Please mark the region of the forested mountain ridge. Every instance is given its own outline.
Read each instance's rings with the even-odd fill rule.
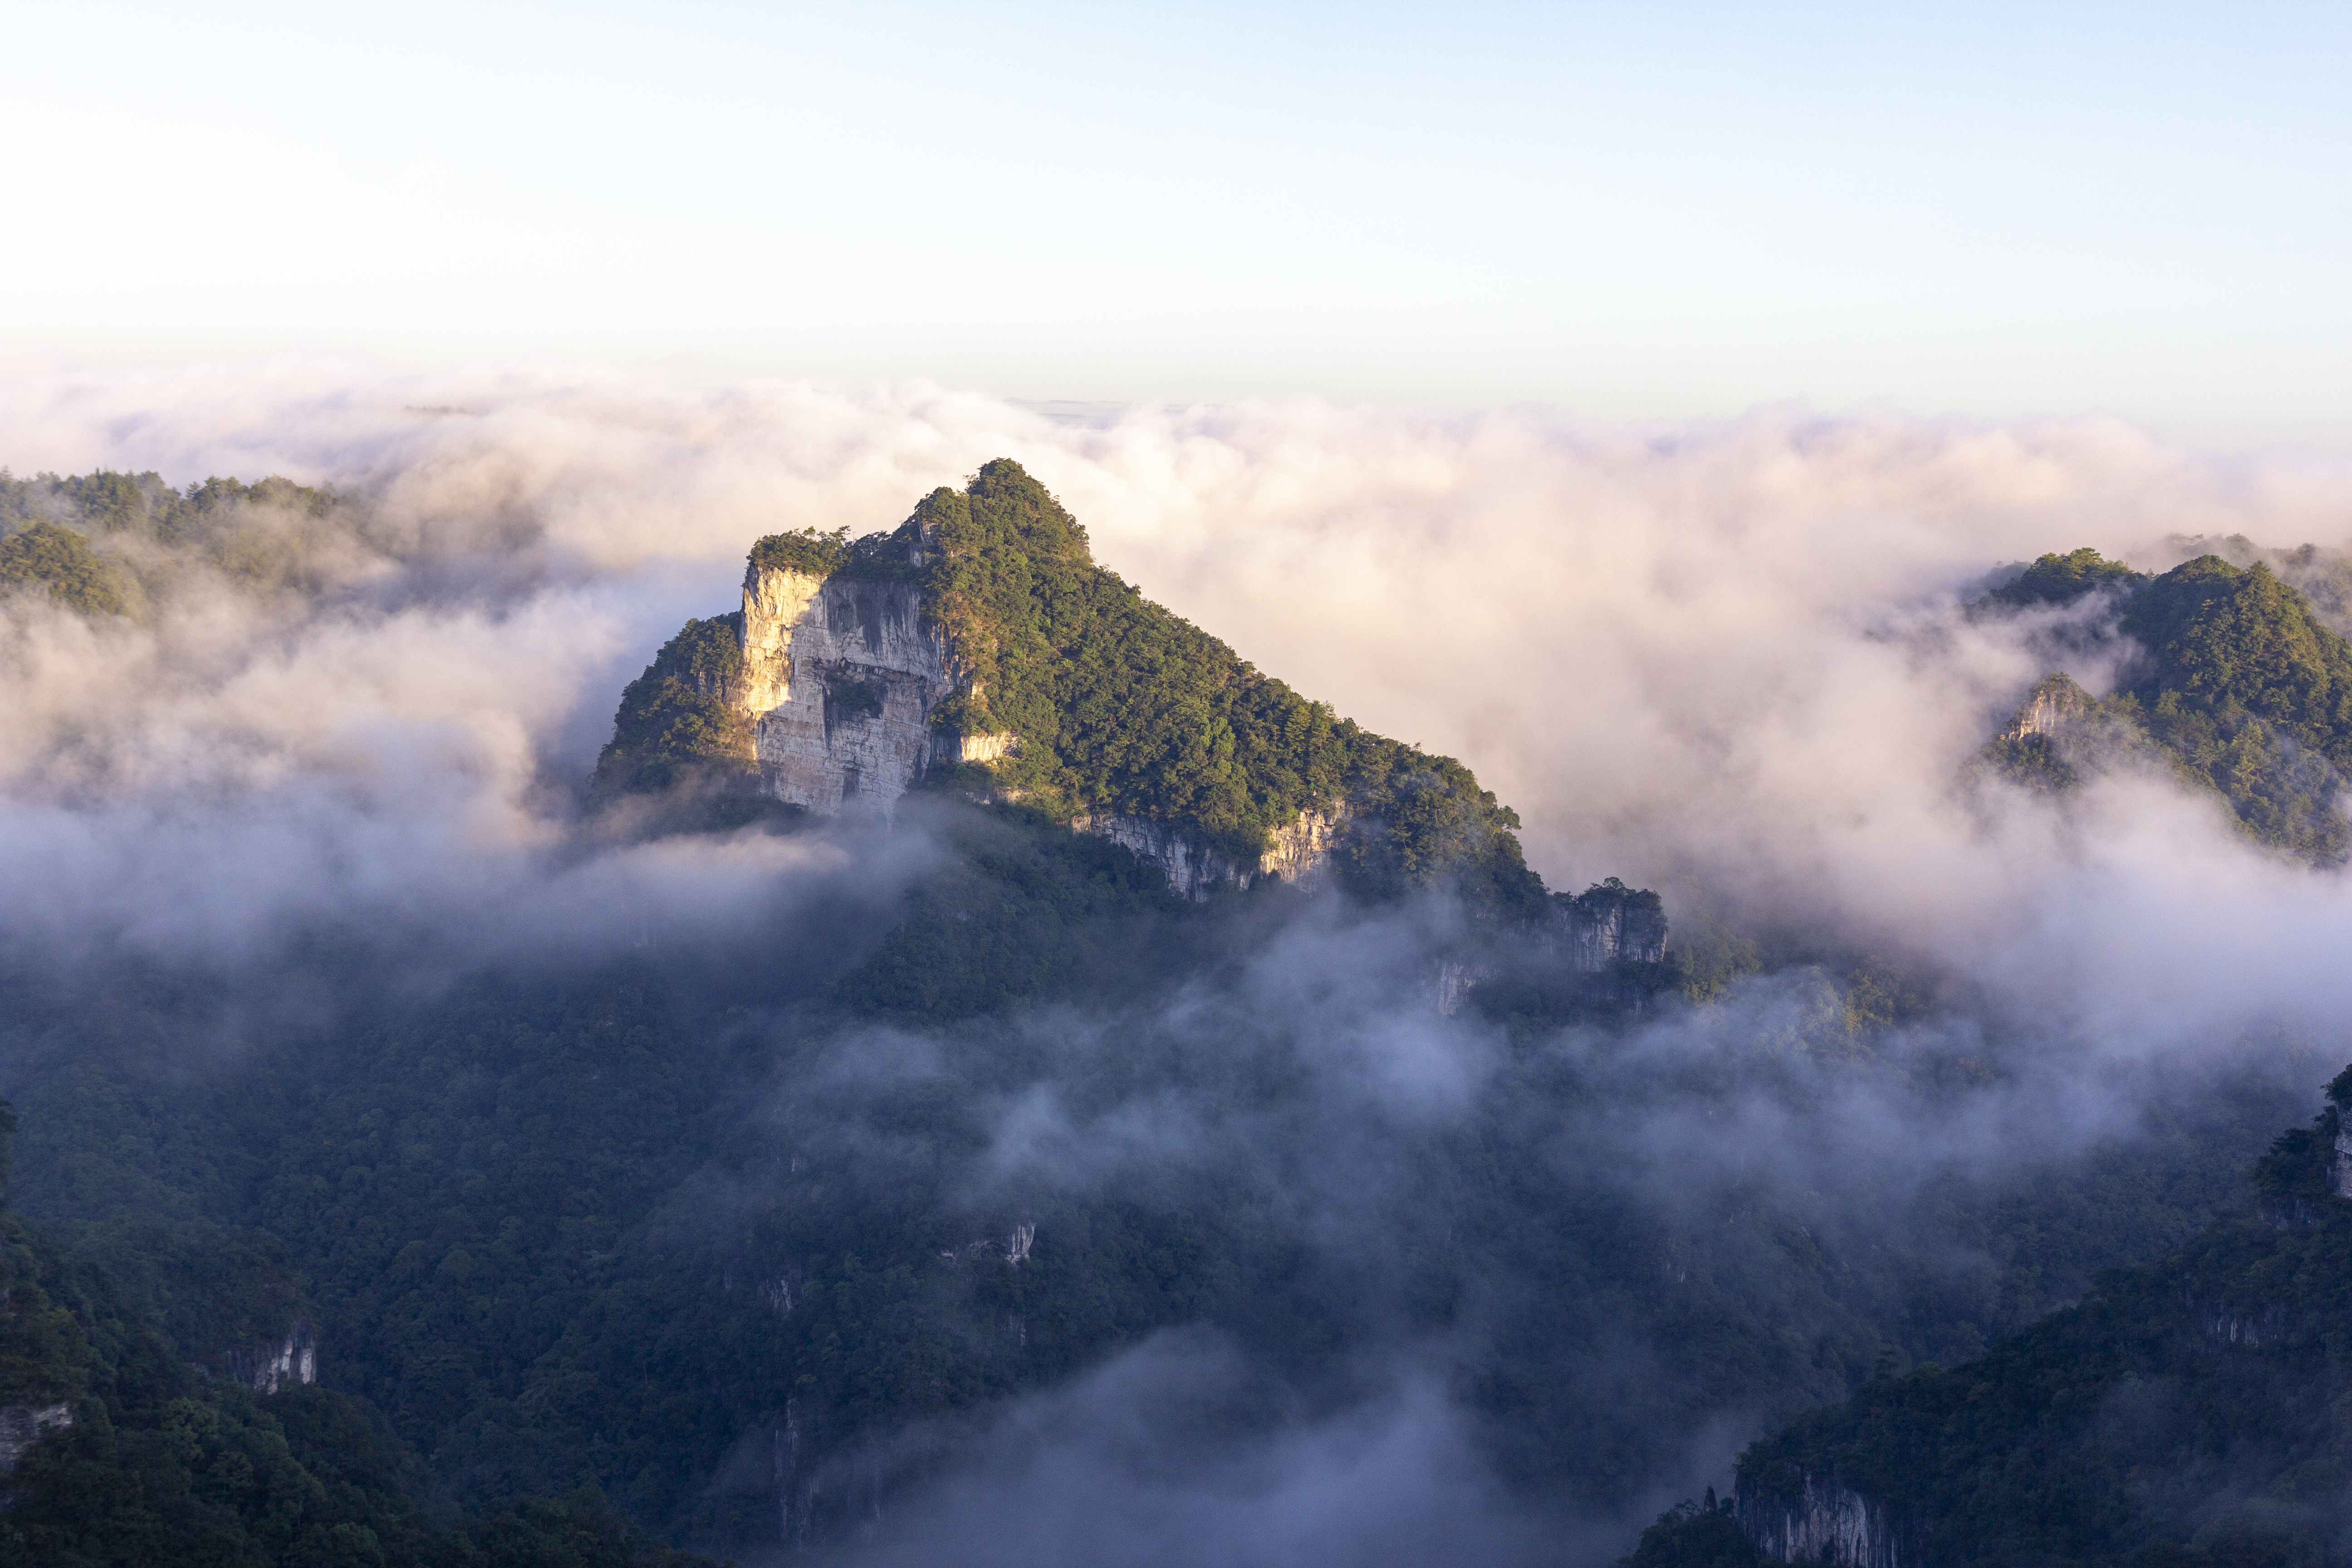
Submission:
[[[2129,1563],[2137,1568],[2312,1568],[2344,1561],[2352,1482],[2352,1428],[2344,1416],[2352,1381],[2352,1213],[2344,1135],[2352,1070],[2328,1086],[2328,1103],[2312,1126],[2283,1133],[2257,1166],[2247,1200],[2160,1263],[2104,1273],[2088,1299],[2000,1343],[1981,1361],[1879,1376],[1846,1403],[1800,1419],[1750,1446],[1738,1460],[1737,1498],[1672,1514],[1650,1531],[1631,1562],[1648,1567],[1835,1558],[1865,1568]]]
[[[1360,893],[1446,883],[1511,920],[1541,920],[1547,900],[1518,850],[1517,818],[1458,763],[1374,735],[1290,689],[1094,563],[1084,528],[1020,466],[1003,458],[983,466],[962,490],[937,489],[897,529],[856,539],[810,531],[766,537],[751,549],[741,611],[688,624],[625,695],[595,780],[601,791],[676,787],[687,779],[827,812],[884,808],[906,788],[924,782],[1023,805],[1133,849],[1188,894],[1265,875],[1314,878],[1329,863]]]
[[[2086,550],[2043,556],[1984,602],[1984,608],[2010,612],[2106,595],[2099,626],[2134,644],[2111,696],[2095,700],[2062,674],[2043,681],[1985,754],[2006,775],[2034,787],[2064,791],[2088,771],[2121,764],[2154,765],[2192,788],[2226,798],[2248,837],[2319,865],[2342,865],[2352,847],[2352,829],[2340,803],[2352,765],[2352,646],[2323,619],[2308,595],[2257,560],[2244,569],[2209,553],[2152,578]]]

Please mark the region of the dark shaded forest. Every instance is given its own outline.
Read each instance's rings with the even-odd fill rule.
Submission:
[[[1852,1489],[1883,1510],[1906,1563],[2131,1563],[2137,1568],[2317,1564],[2341,1561],[2352,1479],[2352,1438],[2342,1420],[2352,1282],[2352,1202],[2338,1195],[2336,1136],[2352,1086],[2352,1068],[2328,1086],[2329,1103],[2312,1126],[2283,1133],[2259,1164],[2242,1201],[2158,1264],[2102,1270],[2088,1296],[1965,1364],[1880,1373],[1846,1403],[1800,1419],[1748,1448],[1738,1466],[1743,1511],[1801,1507],[1809,1479]],[[1646,1568],[1757,1562],[1756,1551],[1732,1521],[1729,1500],[1712,1497],[1662,1518],[1628,1561]]]

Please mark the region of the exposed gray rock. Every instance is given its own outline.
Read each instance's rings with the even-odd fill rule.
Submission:
[[[1854,1568],[1901,1568],[1905,1554],[1902,1535],[1884,1506],[1833,1479],[1807,1477],[1801,1496],[1790,1498],[1759,1495],[1743,1487],[1737,1500],[1737,1517],[1742,1528],[1764,1556],[1789,1563],[1832,1562]]]
[[[1271,833],[1269,847],[1252,863],[1236,864],[1181,827],[1134,816],[1107,813],[1081,815],[1072,820],[1073,830],[1111,839],[1162,870],[1174,892],[1199,900],[1221,886],[1247,887],[1272,877],[1308,889],[1320,887],[1327,877],[1331,853],[1343,836],[1350,816],[1341,803],[1328,812],[1305,812],[1292,823]]]
[[[2205,1336],[2217,1343],[2254,1348],[2285,1338],[2286,1325],[2284,1309],[2276,1303],[2268,1303],[2252,1310],[2209,1309],[2202,1317]]]
[[[1653,892],[1628,888],[1612,878],[1578,896],[1555,895],[1553,933],[1555,946],[1574,969],[1595,973],[1622,960],[1655,963],[1664,961],[1668,928],[1661,900]]]
[[[220,1358],[220,1370],[226,1377],[267,1394],[288,1384],[310,1384],[316,1382],[316,1342],[308,1321],[298,1321],[289,1335],[279,1341],[226,1351]]]
[[[911,584],[825,578],[752,563],[742,590],[744,677],[740,702],[751,725],[763,792],[824,815],[885,816],[933,760],[936,744],[928,721],[930,710],[952,689],[944,637],[922,622],[920,592]],[[972,737],[979,744],[955,760],[986,755],[992,737]]]
[[[2032,735],[2060,737],[2071,731],[2094,708],[2094,700],[2081,686],[2063,672],[2045,677],[2033,688],[2002,732],[2005,739],[2017,740]]]

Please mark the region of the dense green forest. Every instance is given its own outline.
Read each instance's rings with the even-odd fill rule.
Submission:
[[[731,700],[743,669],[740,611],[689,623],[660,650],[646,670],[625,688],[616,712],[614,736],[603,751],[589,786],[593,796],[603,801],[631,794],[738,792],[756,783],[757,773],[750,726]]]
[[[1834,1479],[1885,1511],[1906,1564],[2132,1563],[2137,1568],[2315,1566],[2342,1561],[2352,1478],[2352,1434],[2343,1420],[2352,1344],[2352,1202],[2335,1194],[2336,1136],[2352,1089],[2350,1068],[2329,1087],[2329,1103],[2313,1126],[2282,1134],[2260,1163],[2245,1199],[2160,1263],[2104,1271],[2088,1297],[1963,1364],[1881,1373],[1849,1401],[1799,1420],[1749,1447],[1738,1462],[1741,1511],[1755,1514],[1801,1502],[1807,1479]],[[1630,1561],[1645,1568],[1755,1562],[1755,1552],[1712,1497],[1659,1521]]]
[[[67,1252],[9,1212],[0,1211],[0,1410],[39,1412],[40,1436],[0,1489],[0,1561],[52,1568],[140,1568],[154,1564],[301,1564],[308,1568],[685,1568],[700,1562],[650,1541],[588,1488],[561,1498],[510,1497],[464,1515],[365,1400],[290,1380],[265,1393],[187,1357],[190,1344],[218,1346],[257,1336],[250,1315],[208,1321],[196,1300],[259,1295],[268,1330],[284,1327],[291,1302],[266,1299],[291,1283],[275,1238],[111,1234],[100,1247],[152,1288],[168,1274],[177,1308],[168,1327],[89,1251]],[[0,1107],[0,1167],[15,1119]]]
[[[2185,784],[2227,799],[2249,837],[2318,865],[2341,865],[2352,848],[2352,827],[2339,805],[2352,764],[2352,645],[2328,625],[2310,597],[2258,560],[2243,569],[2209,553],[2152,579],[2086,550],[2042,556],[1989,601],[2007,607],[2070,603],[2103,586],[2119,591],[2114,626],[2138,647],[2114,695],[2095,701],[2069,684],[2060,690],[2068,719],[2055,731],[1996,738],[1987,758],[2007,775],[2035,787],[2063,790],[2088,770],[2122,765],[2157,766]]]

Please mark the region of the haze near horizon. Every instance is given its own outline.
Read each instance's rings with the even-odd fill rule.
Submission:
[[[2348,43],[2344,14],[2316,5],[1879,8],[1841,4],[1393,6],[786,5],[282,7],[61,7],[18,18],[23,76],[0,117],[21,159],[13,193],[25,226],[0,266],[0,367],[23,372],[286,358],[390,371],[525,361],[651,369],[690,384],[781,377],[868,385],[919,378],[1027,401],[1184,404],[1292,396],[1456,408],[1522,404],[1601,420],[1717,418],[1770,404],[1993,418],[2108,413],[2200,447],[2352,442],[2345,274],[2352,230],[2326,191],[2352,121],[2328,74]]]

